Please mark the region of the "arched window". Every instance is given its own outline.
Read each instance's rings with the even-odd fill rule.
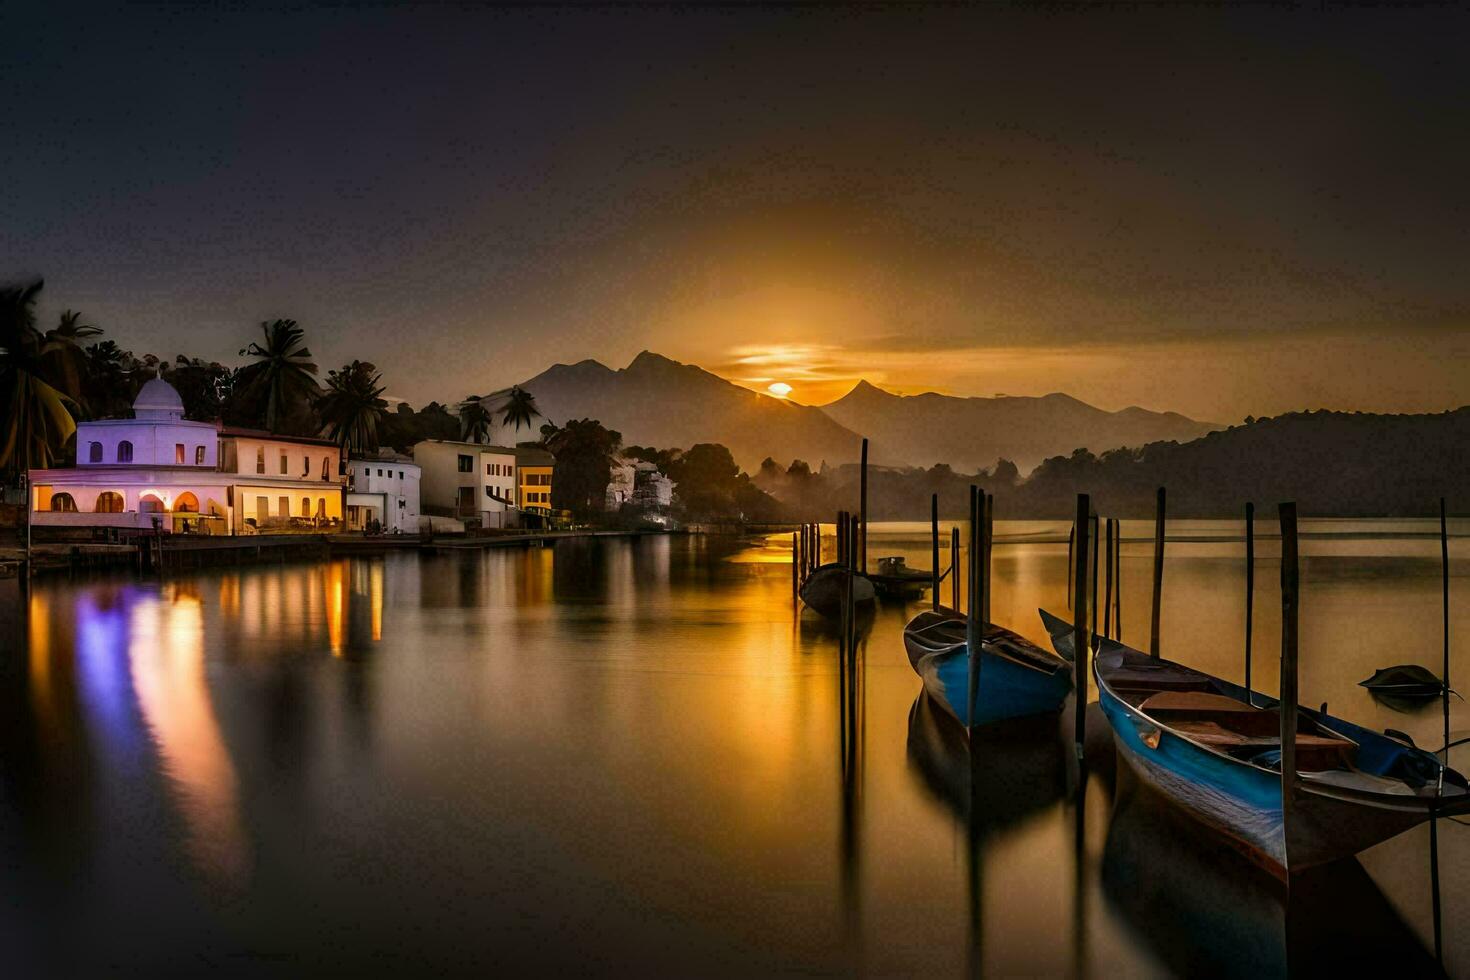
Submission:
[[[51,511],[58,512],[74,513],[78,510],[74,498],[68,493],[63,492],[56,493],[51,497],[50,506]]]
[[[89,463],[101,463],[103,460],[103,448],[101,443],[96,441],[89,442],[88,457]]]
[[[199,504],[196,496],[191,492],[186,491],[178,496],[175,500],[173,510],[180,513],[197,513],[199,510]]]
[[[319,518],[325,519],[327,517],[326,508],[326,498],[319,498],[316,515]]]
[[[133,459],[133,444],[129,441],[125,440],[118,443],[117,454],[117,462],[122,463],[130,463]]]
[[[311,514],[311,498],[303,496],[302,501],[301,510],[300,512],[302,517],[309,517]]]
[[[124,499],[121,494],[111,491],[104,491],[97,497],[95,512],[100,513],[121,513],[124,509]]]
[[[140,498],[139,505],[139,511],[142,513],[164,513],[166,509],[162,501],[156,496],[152,494],[146,494]]]

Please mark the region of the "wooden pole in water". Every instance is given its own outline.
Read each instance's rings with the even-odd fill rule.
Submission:
[[[860,573],[866,574],[867,568],[868,495],[868,454],[869,442],[866,437],[862,439],[860,469],[860,501],[859,518],[860,524],[859,535],[857,569]]]
[[[1248,501],[1245,505],[1245,540],[1246,586],[1245,629],[1244,635],[1245,643],[1244,686],[1246,690],[1248,703],[1253,706],[1252,677],[1253,603],[1254,579],[1254,504]]]
[[[814,567],[820,567],[822,563],[822,531],[820,521],[813,523],[813,557]]]
[[[1160,655],[1160,637],[1162,582],[1165,542],[1166,500],[1165,488],[1161,486],[1157,491],[1154,545],[1153,593],[1150,641],[1150,654],[1157,659]]]
[[[1436,790],[1436,803],[1442,794],[1445,769],[1448,765],[1450,738],[1450,643],[1449,620],[1449,561],[1445,497],[1440,497],[1440,528],[1442,571],[1442,618],[1443,652],[1442,662],[1443,754]],[[1432,812],[1430,824],[1432,913],[1436,960],[1442,965],[1443,961],[1440,887],[1438,861],[1437,813]]]
[[[1283,865],[1290,877],[1290,845],[1297,775],[1296,758],[1296,741],[1298,694],[1298,638],[1299,582],[1297,524],[1296,505],[1288,501],[1279,507],[1282,545],[1281,578],[1282,623],[1280,697],[1280,723]]]
[[[793,606],[799,602],[799,575],[800,571],[799,564],[799,532],[793,532],[792,543],[792,594]]]
[[[938,610],[941,604],[940,587],[939,520],[938,515],[938,493],[931,495],[931,529],[932,573],[931,578],[932,604],[933,610]]]
[[[1440,529],[1442,568],[1442,629],[1443,639],[1442,680],[1444,688],[1442,697],[1443,713],[1443,743],[1445,747],[1444,765],[1448,764],[1448,746],[1450,742],[1450,599],[1449,591],[1450,575],[1445,497],[1440,497]],[[1438,788],[1442,791],[1443,779],[1443,768],[1442,766]]]
[[[956,526],[951,528],[951,580],[952,608],[957,614],[960,610],[960,572],[958,568],[958,560],[961,552],[960,529]]]
[[[1070,610],[1073,606],[1074,566],[1075,526],[1068,529],[1067,574],[1067,606]]]
[[[1079,762],[1083,759],[1085,732],[1085,718],[1087,699],[1087,663],[1090,646],[1087,630],[1087,583],[1089,539],[1088,530],[1091,509],[1089,495],[1078,493],[1076,515],[1074,519],[1075,561],[1073,579],[1075,601],[1073,607],[1073,632],[1075,687],[1075,718],[1074,739],[1075,749]]]
[[[1103,618],[1103,635],[1111,637],[1112,633],[1113,579],[1114,558],[1113,519],[1109,518],[1104,523],[1105,559]]]
[[[1121,568],[1122,541],[1121,534],[1121,519],[1114,519],[1115,555],[1114,606],[1114,628],[1116,638],[1121,641],[1123,636],[1121,590],[1122,581]]]
[[[981,641],[979,625],[978,581],[979,551],[978,529],[982,506],[976,485],[971,485],[969,491],[969,552],[966,606],[966,634],[968,665],[966,722],[968,729],[973,730],[976,715]]]
[[[992,587],[993,535],[994,505],[994,494],[982,494],[983,504],[982,537],[982,584],[981,591],[982,603],[981,610],[982,638],[992,621],[991,614],[993,592]]]
[[[1100,538],[1099,529],[1100,524],[1098,514],[1094,510],[1090,516],[1090,585],[1090,640],[1095,640],[1098,634],[1098,608],[1099,604],[1096,600],[1099,593]]]

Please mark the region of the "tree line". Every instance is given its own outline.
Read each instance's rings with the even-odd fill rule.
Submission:
[[[1089,493],[1097,512],[1122,519],[1153,516],[1158,486],[1167,488],[1170,514],[1195,517],[1239,517],[1247,500],[1260,505],[1285,500],[1296,500],[1304,512],[1317,516],[1426,516],[1435,513],[1440,496],[1461,499],[1470,485],[1470,406],[1442,413],[1403,415],[1313,410],[1257,419],[1183,443],[1167,441],[1095,454],[1085,449],[1047,459],[1023,479],[1014,464],[1003,459],[990,469],[965,475],[943,464],[928,468],[869,468],[869,513],[872,520],[928,520],[931,495],[939,494],[941,517],[960,520],[968,514],[968,487],[974,483],[995,494],[998,518],[1068,520],[1075,512],[1076,493]],[[795,520],[830,520],[839,509],[858,509],[859,469],[853,464],[816,471],[799,459],[785,468],[767,458],[754,481],[777,498]]]
[[[319,378],[319,369],[307,345],[305,329],[294,319],[262,321],[258,335],[238,351],[244,362],[233,366],[180,353],[172,360],[126,351],[80,314],[68,309],[49,330],[37,325],[35,304],[44,284],[40,279],[0,290],[0,404],[6,407],[0,422],[0,474],[10,482],[25,470],[63,465],[73,457],[77,421],[127,415],[140,388],[153,377],[165,378],[180,394],[185,417],[281,434],[320,436],[338,443],[346,453],[370,453],[387,446],[402,452],[426,438],[485,440],[496,417],[517,434],[540,414],[532,395],[516,386],[481,396],[469,395],[452,407],[432,402],[419,412],[402,402],[390,413],[381,374],[373,363],[355,359]]]

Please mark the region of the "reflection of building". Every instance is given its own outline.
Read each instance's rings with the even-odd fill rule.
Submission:
[[[227,534],[269,528],[315,532],[340,526],[342,498],[338,447],[326,441],[219,427],[213,423],[184,420],[180,395],[165,381],[156,377],[144,384],[133,404],[133,418],[79,422],[77,433],[77,465],[72,468],[31,471],[33,523],[44,526],[151,528],[154,516],[162,519],[164,529],[180,532]]]
[[[418,464],[395,454],[385,453],[376,458],[351,457],[347,469],[346,522],[349,530],[363,530],[376,520],[387,533],[417,533],[419,528],[421,472]]]
[[[413,447],[414,460],[420,466],[422,477],[422,503],[424,513],[467,519],[478,519],[481,527],[494,528],[517,526],[516,492],[517,450],[475,443],[425,439]]]
[[[519,447],[515,451],[520,470],[520,480],[516,491],[518,504],[522,509],[546,516],[552,514],[552,481],[555,457],[549,451],[533,447]]]

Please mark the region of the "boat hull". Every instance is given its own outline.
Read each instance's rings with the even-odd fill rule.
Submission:
[[[1421,797],[1367,797],[1329,786],[1315,785],[1311,773],[1297,778],[1291,828],[1284,826],[1280,775],[1206,750],[1160,726],[1117,696],[1099,679],[1099,701],[1113,731],[1118,754],[1138,778],[1229,841],[1246,856],[1278,877],[1352,855],[1428,820],[1432,801]]]
[[[918,641],[915,628],[928,624],[957,621],[952,614],[925,612],[916,617],[905,631],[905,646],[912,666],[921,679],[928,694],[952,718],[964,727],[991,725],[1002,721],[1058,713],[1072,687],[1070,664],[1045,652],[1012,632],[991,624],[981,648],[978,689],[973,720],[968,709],[969,681],[969,654],[965,644],[937,650]],[[1037,669],[995,652],[990,645],[997,643],[1027,648],[1050,669]]]
[[[840,618],[846,593],[848,570],[842,566],[833,563],[821,566],[812,572],[800,589],[800,597],[805,604],[826,618],[833,619]],[[870,606],[876,602],[876,593],[872,582],[863,574],[856,572],[853,576],[853,596],[855,605]]]

